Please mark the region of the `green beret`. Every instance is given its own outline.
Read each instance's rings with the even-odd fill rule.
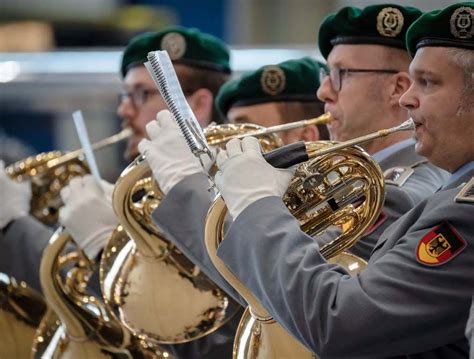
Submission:
[[[132,39],[126,47],[122,58],[121,69],[122,76],[125,76],[129,68],[147,62],[147,56],[150,51],[163,50],[168,51],[170,57],[173,62],[217,71],[227,73],[231,73],[229,62],[229,50],[225,44],[220,40],[212,35],[200,32],[197,28],[170,27],[163,31],[157,32],[148,32],[137,36]]]
[[[423,12],[413,7],[405,7],[400,5],[390,4],[377,4],[361,9],[354,7],[345,7],[336,13],[328,16],[323,22],[319,30],[319,48],[324,58],[327,58],[333,47],[339,44],[375,44],[404,49],[406,49],[405,40],[406,31],[409,27]]]
[[[413,23],[409,29],[406,36],[407,48],[412,57],[418,48],[426,46],[460,47],[463,48],[474,49],[474,2],[465,2],[449,6],[442,10],[437,10],[426,13]]]
[[[320,68],[326,66],[308,57],[299,59],[286,61],[275,65],[264,66],[255,71],[250,72],[243,74],[240,78],[229,81],[222,86],[216,98],[216,105],[221,114],[226,115],[231,106],[243,106],[252,105],[269,102],[292,101],[299,101],[304,102],[317,101],[316,92],[319,86],[319,76]]]

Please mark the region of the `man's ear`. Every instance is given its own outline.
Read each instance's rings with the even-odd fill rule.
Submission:
[[[390,103],[394,105],[399,106],[399,101],[402,95],[410,88],[411,82],[408,72],[400,72],[394,75],[394,79],[391,83],[390,90]]]
[[[302,133],[302,140],[306,142],[309,141],[316,141],[320,140],[320,135],[319,131],[317,127],[313,125],[314,126],[307,126],[302,128],[303,132]]]
[[[190,106],[198,121],[203,128],[207,126],[212,120],[214,99],[212,93],[209,89],[205,88],[200,88],[191,95],[186,98]]]

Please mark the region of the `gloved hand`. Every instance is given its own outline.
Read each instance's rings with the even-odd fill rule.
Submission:
[[[258,139],[254,137],[247,137],[241,140],[235,139],[228,142],[226,146],[226,151],[219,151],[216,161],[219,170],[215,177],[215,183],[225,201],[231,216],[234,220],[249,205],[262,198],[270,196],[277,196],[282,197],[286,191],[295,171],[295,167],[287,169],[279,169],[274,167],[267,163],[263,157]]]
[[[0,160],[0,229],[2,229],[9,223],[14,220],[27,215],[30,210],[30,203],[32,194],[31,191],[31,182],[15,182],[9,177],[5,171],[5,167],[4,162]]]
[[[171,113],[167,110],[162,110],[157,115],[157,120],[147,124],[146,128],[148,136],[150,140],[144,139],[139,143],[138,148],[141,154],[145,155],[153,174],[164,194],[166,194],[179,182],[186,177],[196,173],[205,172],[209,172],[213,163],[206,154],[202,156],[204,168],[198,158],[192,154]]]
[[[86,176],[73,178],[68,185],[61,190],[60,195],[65,205],[60,210],[59,217],[59,221],[71,235],[75,241],[83,250],[90,259],[94,259],[105,245],[111,233],[119,223],[114,213],[112,206],[112,194],[114,186],[106,181],[102,181],[103,193],[99,189],[93,176],[87,174]]]

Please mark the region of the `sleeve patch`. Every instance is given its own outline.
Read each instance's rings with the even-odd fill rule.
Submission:
[[[444,222],[430,231],[429,231],[420,241],[417,247],[417,260],[421,263],[430,266],[439,266],[451,260],[465,249],[467,245],[465,241],[448,222]]]
[[[394,167],[385,171],[384,174],[385,183],[388,184],[394,185],[399,187],[403,186],[410,176],[414,173],[414,169],[410,167]]]

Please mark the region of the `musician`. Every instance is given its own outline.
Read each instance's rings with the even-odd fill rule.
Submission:
[[[400,97],[410,84],[408,69],[410,58],[405,48],[405,37],[407,29],[422,13],[416,8],[382,4],[367,7],[361,10],[349,6],[326,18],[319,29],[319,47],[323,55],[327,60],[330,71],[324,74],[317,95],[326,104],[324,108],[336,118],[328,126],[332,140],[344,141],[376,131],[377,129],[393,127],[408,119],[408,112],[399,106]],[[380,235],[392,223],[408,211],[416,204],[436,191],[448,179],[448,173],[428,163],[426,159],[416,153],[414,142],[409,132],[400,132],[360,145],[380,164],[385,176],[386,190],[384,206],[377,221],[350,251],[367,260]],[[335,236],[331,235],[327,238],[331,240]]]
[[[170,57],[186,98],[195,115],[202,127],[206,127],[211,122],[222,123],[223,120],[215,107],[214,98],[222,85],[230,78],[229,51],[224,43],[210,34],[203,33],[196,29],[180,27],[171,27],[159,32],[151,32],[136,36],[130,41],[124,52],[120,69],[123,79],[122,85],[123,89],[119,97],[120,102],[116,112],[123,121],[123,126],[133,129],[133,137],[128,141],[125,157],[131,161],[138,155],[137,146],[140,140],[146,136],[145,125],[156,117],[156,113],[163,109],[167,108],[144,64],[147,60],[148,51],[166,50]]]
[[[409,52],[414,57],[409,70],[412,83],[400,99],[400,104],[407,109],[415,124],[416,152],[452,174],[441,190],[421,202],[381,234],[365,271],[351,278],[341,266],[326,263],[314,239],[300,230],[299,224],[283,204],[280,194],[284,191],[292,174],[291,170],[276,169],[268,165],[259,154],[259,149],[255,139],[234,140],[229,143],[217,160],[220,171],[216,177],[216,184],[224,198],[231,214],[235,219],[219,249],[218,255],[232,271],[254,294],[275,319],[310,349],[322,357],[338,357],[378,358],[387,357],[428,358],[467,358],[469,349],[464,333],[471,303],[474,280],[473,272],[474,254],[473,220],[474,216],[474,107],[474,74],[473,2],[453,4],[445,9],[424,14],[409,28],[406,39]],[[257,174],[249,178],[248,172]]]
[[[323,114],[325,105],[314,96],[319,86],[319,72],[325,65],[308,57],[285,61],[276,65],[264,66],[257,70],[249,72],[236,79],[231,80],[222,86],[216,98],[216,105],[219,112],[231,123],[250,123],[265,127],[285,124],[296,121],[316,117]],[[285,145],[301,140],[308,141],[324,140],[329,139],[327,125],[321,124],[316,126],[306,126],[277,133]]]
[[[171,58],[189,104],[201,123],[205,125],[211,121],[222,122],[215,108],[213,99],[219,88],[230,76],[229,51],[224,43],[211,35],[203,33],[198,30],[179,27],[172,27],[159,32],[150,32],[134,37],[125,49],[122,59],[120,70],[123,80],[123,90],[119,97],[120,102],[117,111],[124,121],[124,126],[133,129],[133,135],[127,145],[125,156],[131,160],[138,154],[137,145],[139,141],[145,134],[145,124],[155,118],[157,112],[166,107],[151,77],[143,64],[147,59],[148,52],[156,50],[167,50]],[[24,280],[37,290],[41,290],[38,273],[42,254],[54,230],[44,225],[28,214],[31,195],[28,184],[14,186],[1,168],[0,173],[0,191],[3,199],[0,203],[1,245],[0,269],[20,280]],[[62,190],[61,195],[65,204],[60,213],[60,221],[72,235],[75,241],[85,252],[89,258],[98,259],[99,254],[117,223],[111,204],[113,185],[103,182],[105,195],[99,191],[93,178],[89,176],[74,179]],[[206,338],[187,344],[175,346],[172,351],[180,357],[191,358],[195,356],[220,357],[231,354],[233,337],[238,320],[237,319],[224,326],[220,330]],[[3,201],[5,193],[17,206],[8,205],[10,201]]]
[[[214,196],[213,192],[208,190],[209,184],[206,172],[197,158],[192,155],[169,112],[163,111],[158,116],[158,121],[148,125],[149,136],[152,141],[144,140],[139,146],[140,152],[145,153],[154,175],[166,195],[153,214],[154,221],[178,247],[182,251],[222,288],[244,306],[245,302],[240,296],[216,270],[209,258],[203,239],[206,213]],[[321,64],[308,58],[303,58],[261,67],[225,84],[221,89],[216,99],[217,109],[233,123],[248,122],[268,126],[280,125],[290,117],[293,122],[322,115],[322,103],[314,97],[319,84],[319,71]],[[286,141],[329,139],[325,125],[287,132]],[[186,168],[186,173],[174,171],[175,166]],[[208,168],[213,164],[206,161]]]
[[[213,99],[221,86],[230,77],[229,50],[223,42],[211,35],[203,33],[196,29],[189,29],[181,27],[172,27],[160,32],[152,32],[139,35],[131,40],[125,50],[122,58],[121,71],[123,78],[123,89],[119,97],[118,115],[123,119],[123,126],[131,128],[134,136],[128,141],[125,157],[132,161],[138,154],[137,143],[146,136],[145,126],[156,117],[156,113],[166,106],[153,80],[144,65],[150,51],[167,50],[186,98],[201,125],[205,126],[212,121],[221,123],[222,119],[217,112]],[[104,247],[113,230],[118,223],[113,213],[110,198],[105,198],[99,194],[91,176],[74,179],[61,193],[66,205],[61,209],[61,221],[72,234],[74,239],[81,238],[80,242],[94,248],[96,255]],[[171,353],[180,358],[218,358],[231,356],[234,335],[239,319],[238,315],[215,332],[203,338],[188,343],[166,346]],[[174,162],[172,169],[175,176],[185,176],[189,168]],[[174,158],[174,143],[166,143],[170,158]],[[161,190],[167,190],[166,184],[160,184]],[[114,216],[113,226],[109,220],[110,215]]]

